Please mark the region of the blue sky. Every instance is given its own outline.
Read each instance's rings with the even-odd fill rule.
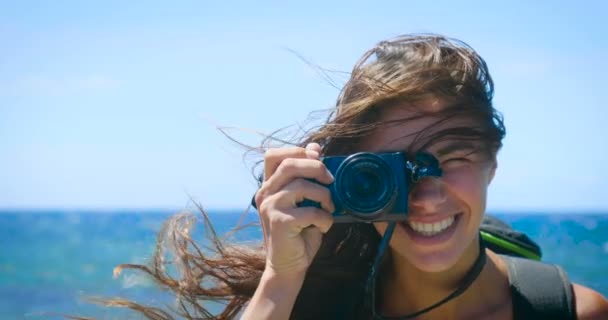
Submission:
[[[310,111],[330,107],[339,92],[290,51],[294,51],[319,66],[347,72],[363,52],[382,39],[409,32],[435,32],[462,39],[475,48],[487,61],[496,84],[495,106],[504,114],[508,132],[495,181],[491,187],[488,206],[492,210],[587,211],[608,209],[608,147],[605,102],[608,47],[607,5],[600,1],[581,3],[550,1],[491,3],[487,1],[465,2],[460,1],[406,2],[307,1],[296,4],[263,1],[210,3],[201,1],[152,2],[120,1],[0,1],[0,208],[183,208],[191,197],[209,208],[244,208],[255,188],[248,162],[243,162],[242,151],[214,128],[218,125],[267,132],[302,121]],[[233,133],[245,142],[256,143],[260,137],[245,130]]]

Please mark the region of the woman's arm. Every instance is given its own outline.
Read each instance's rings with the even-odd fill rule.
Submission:
[[[576,304],[577,319],[582,320],[604,320],[608,319],[608,300],[597,292],[589,288],[577,284],[573,284],[573,288]]]
[[[255,293],[242,316],[241,320],[258,319],[281,319],[279,320],[289,319],[293,306],[304,281],[305,273],[289,275],[285,275],[277,274],[271,270],[266,269],[261,278],[260,283]]]

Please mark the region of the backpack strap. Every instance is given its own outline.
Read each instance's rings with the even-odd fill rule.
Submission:
[[[555,320],[562,319],[567,320],[576,319],[575,305],[571,283],[563,269],[556,265],[546,264],[536,261],[520,258],[502,255],[502,257],[508,267],[510,288],[512,296],[513,314],[513,319],[550,319]]]

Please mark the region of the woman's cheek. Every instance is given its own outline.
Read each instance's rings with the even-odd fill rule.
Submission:
[[[463,166],[447,168],[444,170],[444,174],[442,178],[446,186],[450,191],[450,193],[457,195],[461,201],[466,201],[468,206],[484,209],[487,185],[484,171],[473,165],[463,165]]]

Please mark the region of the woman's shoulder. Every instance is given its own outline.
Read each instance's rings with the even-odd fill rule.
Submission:
[[[577,319],[582,320],[604,320],[608,319],[608,300],[595,290],[578,284],[572,283],[573,291],[575,299],[576,307]]]

